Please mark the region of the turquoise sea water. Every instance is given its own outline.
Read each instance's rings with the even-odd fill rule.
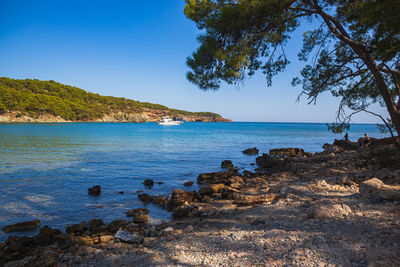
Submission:
[[[0,227],[25,220],[40,219],[42,224],[63,229],[65,225],[95,218],[102,218],[106,223],[116,219],[126,218],[123,211],[143,206],[137,196],[137,190],[142,190],[152,195],[169,193],[175,188],[182,188],[185,181],[195,181],[199,173],[220,170],[221,160],[229,159],[242,169],[254,169],[249,164],[255,161],[255,156],[245,156],[240,151],[252,147],[257,147],[261,153],[273,148],[298,147],[314,152],[321,151],[323,143],[332,142],[334,138],[343,138],[327,131],[326,124],[283,123],[185,123],[180,126],[160,126],[154,123],[135,124],[127,123],[62,123],[58,124],[0,124]],[[384,137],[374,125],[357,124],[351,126],[350,139],[355,140],[366,132],[372,137]],[[149,203],[150,214],[155,222],[161,219],[169,219],[169,213]],[[88,188],[97,184],[102,186],[102,194],[97,197],[88,196]],[[142,183],[146,179],[152,179],[163,184],[156,184],[151,189],[144,187]],[[8,237],[0,230],[0,241]],[[195,185],[185,190],[196,190]]]

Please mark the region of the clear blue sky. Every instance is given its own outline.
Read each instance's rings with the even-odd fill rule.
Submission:
[[[287,49],[292,63],[285,73],[276,76],[271,87],[266,86],[265,78],[259,73],[239,87],[231,86],[224,86],[217,92],[203,92],[187,81],[185,75],[188,69],[185,63],[186,59],[198,46],[196,38],[199,32],[193,23],[183,15],[184,0],[121,1],[63,0],[56,1],[28,0],[0,0],[0,76],[23,79],[28,78],[36,78],[42,80],[53,80],[104,95],[119,96],[137,100],[162,104],[169,107],[193,111],[209,111],[216,112],[235,121],[327,122],[332,122],[335,118],[338,100],[331,97],[328,93],[322,96],[316,105],[307,105],[305,98],[299,103],[294,103],[301,88],[293,88],[290,83],[293,76],[298,75],[301,68],[296,56],[301,46],[301,35],[305,28],[295,33]],[[358,115],[353,122],[376,122],[377,120],[369,115]],[[385,110],[376,106],[373,110],[386,115]]]

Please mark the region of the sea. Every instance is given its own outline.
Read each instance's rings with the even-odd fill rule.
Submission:
[[[222,160],[231,160],[241,170],[254,170],[255,156],[244,155],[241,151],[248,148],[257,147],[261,154],[275,148],[296,147],[313,152],[320,152],[324,143],[332,143],[334,139],[342,139],[344,135],[335,135],[328,131],[326,124],[310,123],[258,123],[248,122],[216,123],[188,122],[178,126],[161,126],[154,123],[58,123],[44,124],[34,123],[0,124],[0,228],[6,225],[29,220],[39,219],[42,226],[46,225],[63,230],[66,224],[72,224],[100,217],[106,224],[117,219],[128,219],[125,215],[124,211],[145,206],[138,200],[138,193],[143,192],[152,195],[166,195],[171,193],[173,189],[197,190],[196,179],[199,173],[219,171]],[[366,133],[372,137],[379,138],[389,136],[379,132],[375,124],[352,124],[349,133],[350,139],[355,141]],[[144,207],[150,210],[151,223],[157,223],[171,219],[171,214],[155,205],[149,204]],[[101,196],[88,196],[88,188],[99,184],[102,189]],[[156,183],[150,188],[143,185],[144,179],[153,179]],[[194,181],[194,185],[190,187],[182,186],[185,181]],[[0,241],[7,239],[7,234],[0,230]],[[32,235],[37,232],[33,231],[19,235]]]

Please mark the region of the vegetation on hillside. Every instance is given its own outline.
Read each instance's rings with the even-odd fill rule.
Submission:
[[[46,113],[61,117],[67,120],[92,120],[100,118],[107,114],[122,112],[127,113],[140,113],[147,109],[160,110],[168,111],[171,116],[197,116],[219,118],[222,116],[209,112],[193,112],[171,109],[162,105],[136,101],[120,97],[102,96],[98,94],[88,92],[79,88],[62,84],[54,81],[42,81],[35,79],[18,80],[4,77],[0,77],[0,114],[15,111],[19,111],[31,116],[35,117]]]

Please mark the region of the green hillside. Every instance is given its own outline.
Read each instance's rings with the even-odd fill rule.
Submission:
[[[140,113],[146,109],[159,110],[167,110],[171,116],[201,116],[205,117],[222,118],[217,114],[209,112],[190,112],[181,110],[171,109],[162,105],[136,101],[120,97],[102,96],[98,94],[88,92],[79,88],[62,84],[54,81],[42,81],[35,79],[28,79],[22,80],[0,77],[0,114],[15,111],[19,111],[24,113],[33,117],[46,113],[62,117],[63,119],[70,120],[88,121],[103,117],[104,114],[108,114],[120,112],[129,113]]]

